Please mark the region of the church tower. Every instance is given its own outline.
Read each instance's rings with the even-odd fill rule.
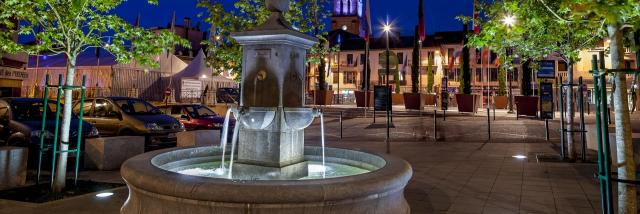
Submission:
[[[333,0],[333,7],[331,19],[331,30],[346,29],[346,31],[357,35],[359,34],[361,22],[361,19],[363,15],[363,5],[362,0]]]

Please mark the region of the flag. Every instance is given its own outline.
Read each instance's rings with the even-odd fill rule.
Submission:
[[[479,10],[479,6],[477,2],[477,0],[474,0],[473,10],[474,8],[473,15],[473,29],[476,34],[480,33],[480,26],[478,22],[479,22],[480,14]]]
[[[418,19],[419,17],[418,24],[418,30],[420,41],[424,41],[425,37],[425,28],[424,17],[423,4],[423,0],[419,0],[419,6]]]
[[[360,34],[359,36],[366,40],[367,41],[369,41],[371,34],[372,30],[371,23],[370,8],[370,4],[369,0],[365,0],[365,12],[363,17],[361,17]]]
[[[134,24],[135,27],[140,27],[141,17],[140,13],[139,12],[138,16],[137,16],[135,21]]]
[[[176,13],[174,10],[173,15],[171,20],[170,29],[173,34],[174,32],[175,34],[176,18]]]

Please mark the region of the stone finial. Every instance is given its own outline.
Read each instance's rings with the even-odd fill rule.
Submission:
[[[267,9],[272,12],[287,12],[289,8],[289,0],[266,0]]]

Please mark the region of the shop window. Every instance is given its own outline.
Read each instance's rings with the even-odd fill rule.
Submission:
[[[344,78],[343,83],[346,84],[353,84],[355,83],[355,79],[356,77],[355,72],[344,72]]]

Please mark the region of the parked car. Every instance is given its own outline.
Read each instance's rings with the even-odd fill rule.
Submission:
[[[176,119],[170,116],[164,114],[158,109],[144,100],[135,98],[123,97],[107,97],[105,98],[95,98],[85,100],[84,107],[84,119],[96,126],[102,135],[107,136],[145,136],[145,144],[149,147],[163,147],[175,145],[176,141],[176,137],[175,133],[184,131],[184,125]],[[79,114],[79,102],[74,105],[74,112]]]
[[[218,88],[216,91],[216,102],[219,103],[238,103],[240,99],[240,92],[238,88]]]
[[[25,147],[29,148],[29,163],[30,167],[35,167],[33,163],[37,164],[39,146],[40,144],[40,136],[44,135],[44,148],[48,150],[52,147],[54,140],[56,109],[57,105],[56,101],[48,100],[48,107],[44,109],[44,100],[37,98],[0,98],[0,141],[4,142],[4,145],[13,146]],[[75,148],[78,135],[79,119],[76,115],[72,115],[70,127],[70,132],[69,141],[71,149]],[[83,145],[84,139],[98,137],[99,133],[97,129],[89,123],[82,121],[82,130],[81,149]],[[45,122],[45,131],[41,132],[43,114],[46,109],[47,114]],[[59,122],[62,123],[62,114],[61,112]]]
[[[203,105],[197,104],[177,104],[175,105],[160,106],[159,109],[164,113],[172,116],[180,120],[184,125],[187,130],[193,130],[212,129],[219,130],[223,128],[224,121],[225,117],[218,114],[213,111],[207,107]],[[230,132],[233,129],[235,122],[231,117],[229,123]]]

